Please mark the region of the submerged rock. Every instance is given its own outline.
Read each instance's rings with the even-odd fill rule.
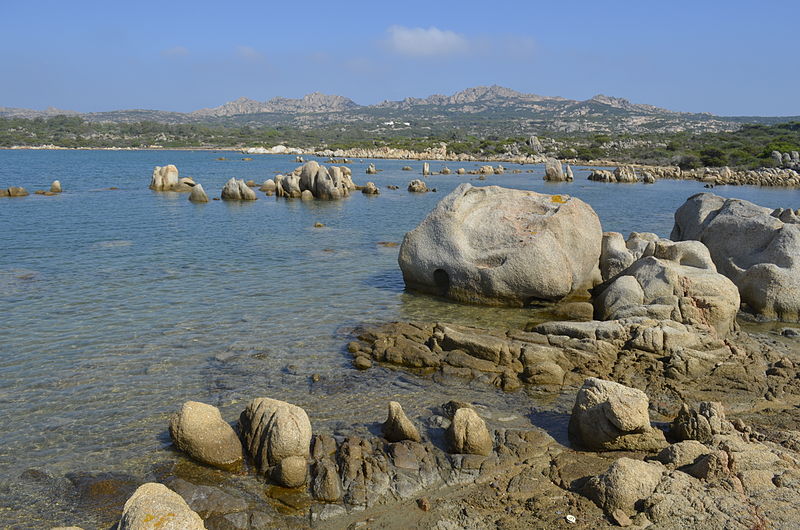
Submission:
[[[720,273],[730,278],[739,289],[741,300],[755,312],[768,318],[790,321],[800,321],[800,225],[787,217],[785,221],[773,216],[773,211],[740,199],[727,199],[708,193],[701,193],[691,197],[675,212],[675,224],[670,238],[674,240],[697,240],[705,244]]]
[[[125,504],[122,515],[118,525],[118,530],[147,530],[151,529],[170,530],[206,530],[203,521],[197,513],[191,510],[183,498],[162,484],[154,483],[146,483],[138,488]]]
[[[242,462],[242,446],[237,435],[228,423],[222,419],[219,409],[211,405],[190,401],[183,404],[180,410],[172,416],[169,426],[170,435],[177,448],[200,462],[224,469],[234,469],[240,466]]]
[[[413,289],[472,303],[523,306],[535,300],[558,300],[573,292],[590,286],[599,261],[602,233],[598,217],[589,205],[578,199],[564,195],[547,195],[492,186],[477,188],[465,182],[443,199],[418,227],[405,235],[398,258],[406,286]]]

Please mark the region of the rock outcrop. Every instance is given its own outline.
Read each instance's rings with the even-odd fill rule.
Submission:
[[[673,321],[696,326],[705,326],[715,330],[723,337],[736,329],[736,316],[740,306],[738,290],[729,279],[718,273],[706,247],[702,243],[695,241],[674,242],[666,240],[657,240],[648,243],[640,258],[593,290],[594,296],[595,318],[602,320],[616,320],[631,317],[644,317]],[[638,249],[631,252],[620,245],[621,237],[608,236],[605,245],[607,263],[601,262],[601,270],[609,272],[616,267],[617,258],[620,264],[625,262],[626,251],[632,256]],[[611,252],[615,243],[616,253]]]
[[[411,181],[408,185],[408,191],[414,193],[425,193],[430,191],[424,181],[417,179]]]
[[[380,191],[374,183],[370,181],[370,182],[365,183],[367,184],[362,188],[362,194],[369,195],[379,195]]]
[[[492,186],[477,188],[464,183],[442,200],[420,225],[405,236],[398,257],[405,282],[408,288],[472,303],[523,306],[536,300],[558,300],[576,291],[590,286],[599,260],[602,235],[599,219],[590,206],[578,199],[564,195],[547,195]]]
[[[255,192],[241,179],[232,178],[227,181],[222,190],[221,197],[223,200],[236,201],[246,201],[257,200]]]
[[[149,188],[156,191],[190,192],[195,185],[193,179],[187,177],[179,178],[179,172],[175,165],[170,164],[166,166],[156,166],[153,171]]]
[[[275,186],[275,192],[278,197],[295,198],[302,198],[303,192],[308,192],[312,198],[327,200],[336,200],[349,196],[350,192],[357,189],[352,180],[352,170],[347,167],[331,166],[327,167],[319,164],[315,161],[310,161],[295,169],[290,175],[277,175],[274,182]]]
[[[648,410],[649,402],[647,395],[643,392],[617,383],[596,378],[588,378],[578,392],[570,419],[569,430],[571,438],[585,448],[598,451],[615,450],[653,451],[662,449],[666,444],[663,433],[651,427]]]
[[[209,465],[223,469],[236,469],[241,465],[243,454],[241,442],[232,427],[222,419],[220,411],[214,406],[198,402],[190,401],[183,404],[180,410],[172,416],[169,426],[170,435],[176,447],[196,460]]]
[[[567,175],[565,175],[562,164],[558,159],[552,158],[547,158],[545,165],[545,171],[544,180],[553,181],[564,181],[568,180]]]
[[[691,197],[675,212],[675,224],[671,236],[672,240],[699,240],[708,247],[711,256],[719,271],[732,280],[739,290],[742,302],[746,303],[752,311],[767,318],[789,321],[800,321],[800,223],[796,222],[796,214],[789,215],[783,210],[774,211],[740,199],[727,199],[708,193],[702,193]]]
[[[28,196],[29,192],[25,188],[16,186],[12,186],[6,189],[0,189],[0,197],[21,197]]]
[[[183,498],[162,484],[154,483],[146,483],[138,488],[125,504],[117,529],[124,530],[205,530],[205,525],[199,515],[191,510]]]
[[[377,170],[374,163],[370,163],[367,168],[366,170],[366,174],[370,175],[373,174],[377,174],[378,171]]]
[[[51,184],[50,188],[50,192],[53,193],[62,193],[62,188],[61,184],[59,180],[54,180]]]
[[[239,425],[247,452],[253,460],[259,472],[270,476],[277,482],[286,487],[296,487],[305,483],[307,466],[306,459],[309,455],[311,436],[311,424],[304,410],[294,405],[281,401],[268,398],[257,398],[250,402],[240,416]]]
[[[189,201],[194,202],[201,203],[205,203],[209,201],[209,199],[201,184],[197,183],[193,188],[189,196]]]

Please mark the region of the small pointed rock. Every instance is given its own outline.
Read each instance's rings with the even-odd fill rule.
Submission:
[[[493,448],[493,441],[484,422],[473,408],[459,408],[455,413],[451,424],[447,432],[448,439],[451,452],[457,454],[473,454],[487,456],[490,454]]]
[[[201,184],[197,183],[193,188],[189,196],[189,201],[194,202],[208,202],[209,199]]]
[[[393,401],[389,403],[389,410],[388,417],[382,428],[383,435],[389,442],[399,442],[405,440],[410,440],[416,442],[420,442],[421,438],[418,430],[405,414],[401,406],[398,402]]]
[[[50,192],[55,193],[61,193],[62,189],[61,184],[59,180],[54,180],[51,185],[50,190]]]

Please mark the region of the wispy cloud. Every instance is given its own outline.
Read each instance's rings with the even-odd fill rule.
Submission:
[[[266,56],[251,46],[241,45],[236,48],[236,56],[247,61],[256,62],[266,62]]]
[[[164,57],[183,57],[189,55],[189,51],[186,47],[182,46],[177,46],[168,48],[161,51],[160,54]]]
[[[467,38],[460,34],[449,30],[442,30],[432,26],[428,28],[411,28],[395,25],[387,29],[388,36],[386,42],[390,50],[400,55],[416,57],[427,57],[452,55],[468,52],[470,44]]]

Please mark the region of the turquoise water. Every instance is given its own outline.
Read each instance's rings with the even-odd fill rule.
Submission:
[[[158,193],[147,190],[153,166],[176,163],[182,176],[193,176],[214,197],[231,176],[261,181],[296,167],[293,156],[254,155],[249,163],[236,153],[164,151],[0,151],[0,188],[19,184],[32,192],[59,178],[65,191],[60,196],[0,199],[0,478],[6,481],[33,467],[59,474],[81,470],[120,471],[144,477],[154,462],[176,459],[165,433],[169,414],[188,398],[215,404],[233,422],[248,400],[262,395],[288,400],[306,408],[316,430],[332,432],[384,420],[387,400],[400,399],[410,416],[426,415],[429,408],[454,397],[484,403],[490,420],[524,424],[535,400],[523,393],[503,394],[480,384],[456,385],[378,367],[363,373],[353,370],[344,348],[349,330],[360,323],[407,319],[439,319],[478,325],[525,326],[534,310],[476,308],[405,292],[396,260],[398,248],[379,243],[400,241],[447,192],[463,181],[574,195],[594,206],[606,230],[655,232],[668,237],[675,209],[689,196],[705,189],[695,181],[660,181],[653,185],[593,183],[585,179],[589,171],[577,169],[575,183],[545,183],[542,166],[524,167],[535,172],[492,176],[481,182],[471,175],[430,176],[427,181],[438,193],[410,194],[405,189],[410,179],[419,178],[422,162],[374,160],[381,173],[365,176],[368,159],[351,164],[356,184],[372,180],[381,188],[381,196],[369,197],[357,192],[341,202],[288,201],[259,194],[258,202],[191,204],[185,194]],[[748,199],[766,206],[800,207],[800,191],[745,187],[717,187],[715,194]],[[7,490],[0,504],[12,522],[19,509]],[[479,164],[431,162],[432,168],[477,168]],[[42,519],[51,524],[76,523],[45,514]]]

